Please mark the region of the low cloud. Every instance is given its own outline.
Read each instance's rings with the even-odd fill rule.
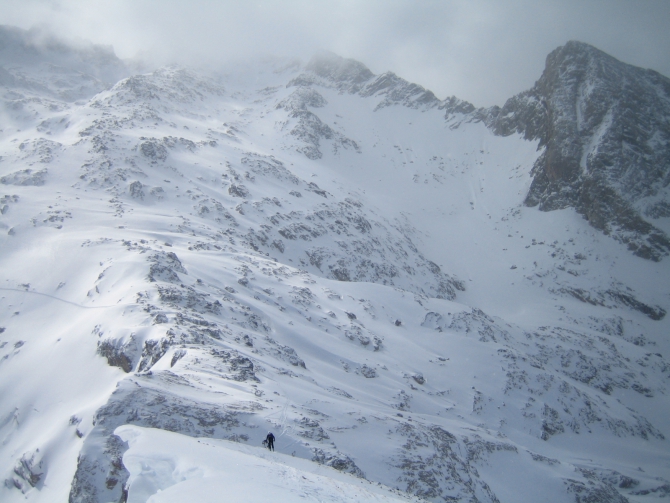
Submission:
[[[28,28],[38,25],[46,26],[60,36],[75,37],[113,46],[120,57],[129,58],[140,54],[161,63],[176,61],[184,64],[217,63],[268,54],[308,59],[317,49],[325,49],[364,62],[375,74],[389,70],[434,91],[440,98],[455,95],[481,106],[503,103],[506,98],[531,86],[541,73],[546,55],[553,49],[571,39],[586,41],[626,62],[670,74],[670,32],[665,25],[670,16],[670,3],[665,0],[632,1],[628,0],[454,0],[417,2],[412,0],[289,0],[279,1],[137,0],[1,0],[0,23]]]

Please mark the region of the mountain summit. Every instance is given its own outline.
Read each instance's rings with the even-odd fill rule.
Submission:
[[[572,206],[595,227],[623,242],[638,256],[658,261],[670,252],[670,242],[667,226],[657,227],[656,220],[670,216],[668,203],[670,176],[670,80],[654,71],[641,69],[623,63],[587,44],[572,41],[548,55],[544,72],[533,88],[508,100],[491,121],[496,134],[507,135],[517,131],[529,140],[539,140],[543,153],[533,168],[534,179],[524,203],[530,206],[538,205],[543,212]]]

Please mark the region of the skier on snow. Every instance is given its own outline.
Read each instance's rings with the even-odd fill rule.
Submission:
[[[266,443],[269,450],[274,451],[274,442],[275,438],[271,431],[270,431],[266,437],[264,444],[265,443]]]

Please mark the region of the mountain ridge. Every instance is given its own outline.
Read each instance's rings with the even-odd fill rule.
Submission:
[[[545,149],[533,170],[535,176],[524,203],[546,212],[572,206],[596,228],[626,244],[633,253],[647,259],[659,261],[670,252],[670,239],[665,231],[655,225],[654,220],[667,217],[668,151],[669,132],[666,118],[670,110],[670,79],[652,70],[639,69],[623,63],[583,42],[571,41],[549,54],[544,72],[533,88],[509,99],[503,106],[480,109],[455,97],[439,100],[432,92],[398,77],[391,72],[376,76],[361,63],[324,52],[318,54],[304,67],[320,78],[332,82],[340,91],[363,96],[385,96],[377,108],[399,104],[410,107],[443,109],[447,120],[455,120],[454,127],[464,122],[482,121],[496,134],[507,136],[515,132],[522,134],[528,140],[539,140],[539,148]],[[288,85],[309,86],[320,82],[302,74]],[[650,110],[649,117],[644,119],[630,110]],[[623,153],[616,166],[612,165],[617,151]],[[616,82],[630,82],[619,89]],[[650,147],[650,141],[659,148]]]
[[[573,206],[596,228],[624,242],[635,254],[651,260],[661,260],[670,250],[668,235],[646,219],[663,215],[664,202],[644,203],[645,199],[652,200],[666,189],[668,184],[668,130],[667,118],[670,108],[670,80],[654,71],[640,69],[622,63],[587,44],[570,42],[550,53],[542,76],[532,89],[508,100],[491,125],[498,134],[523,133],[526,138],[539,140],[545,151],[534,167],[534,179],[524,203],[547,211]],[[656,150],[650,148],[649,141],[659,146]]]
[[[643,501],[667,493],[667,376],[669,280],[664,263],[640,258],[590,224],[569,205],[546,213],[524,204],[544,148],[539,137],[528,141],[521,131],[493,135],[493,114],[451,97],[441,102],[428,91],[388,73],[376,77],[360,63],[322,54],[303,68],[293,64],[260,65],[253,78],[174,67],[128,76],[100,92],[85,86],[86,97],[71,102],[47,70],[37,76],[54,87],[23,88],[3,83],[6,115],[0,135],[1,218],[0,415],[2,500],[13,501],[175,501],[170,495],[196,487],[208,502],[221,496],[205,490],[223,473],[212,459],[238,459],[235,449],[263,457],[257,448],[269,429],[275,432],[277,451],[256,467],[265,474],[288,473],[294,490],[303,490],[292,456],[350,487],[373,482],[398,490],[386,494],[426,501],[536,501],[550,494],[554,501]],[[198,469],[181,470],[206,446],[216,455],[201,457]],[[176,446],[167,463],[163,449]]]

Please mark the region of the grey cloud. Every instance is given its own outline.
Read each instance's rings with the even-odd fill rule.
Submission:
[[[240,1],[116,0],[112,2],[85,0],[1,0],[0,23],[28,28],[37,24],[46,24],[59,35],[74,36],[113,46],[120,57],[131,57],[141,52],[162,62],[211,63],[271,53],[308,59],[317,49],[327,49],[346,57],[358,59],[377,73],[389,70],[431,89],[440,97],[455,95],[481,106],[503,103],[506,98],[531,86],[541,73],[546,55],[553,49],[571,39],[587,42],[629,63],[654,69],[670,76],[670,34],[666,26],[670,13],[670,3],[666,0],[516,0],[447,0],[443,1],[385,0],[328,0]]]

